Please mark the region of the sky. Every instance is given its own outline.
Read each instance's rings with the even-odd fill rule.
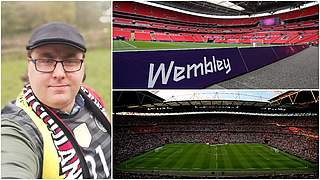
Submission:
[[[261,101],[266,102],[272,98],[276,96],[285,92],[287,91],[285,90],[156,90],[158,91],[152,90],[154,91],[149,91],[160,97],[165,99],[167,101],[191,100],[238,100],[257,101]]]

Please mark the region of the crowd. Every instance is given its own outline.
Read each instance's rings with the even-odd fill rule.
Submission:
[[[204,179],[215,178],[217,177],[213,175],[211,176],[187,176],[171,175],[155,173],[147,173],[142,174],[137,172],[135,173],[117,172],[117,178],[120,179],[160,179],[158,178],[165,179]],[[236,176],[222,176],[224,177],[219,176],[220,180],[221,178],[232,179],[316,179],[318,178],[318,174],[314,173],[316,174],[310,173],[312,174],[280,174],[260,175],[254,175],[240,176],[242,177]]]
[[[309,132],[318,136],[318,117],[266,117],[238,115],[188,115],[183,116],[141,117],[135,116],[114,116],[115,125],[114,134],[114,163],[116,164],[133,156],[135,156],[151,149],[154,149],[168,143],[208,143],[213,144],[236,143],[266,143],[271,146],[310,161],[317,162],[319,157],[318,152],[318,148],[319,142],[318,138],[314,138],[308,137],[290,130],[290,127],[298,127],[306,132]]]
[[[118,123],[114,125],[131,125],[129,126],[139,125],[144,124],[143,125],[166,124],[214,124],[212,125],[221,124],[252,124],[263,125],[273,123],[278,123],[282,125],[291,126],[312,126],[317,125],[318,120],[318,116],[310,116],[306,117],[296,116],[288,116],[284,117],[272,116],[251,116],[247,115],[217,114],[192,114],[190,115],[185,115],[163,116],[144,116],[122,115],[116,115],[115,121]]]

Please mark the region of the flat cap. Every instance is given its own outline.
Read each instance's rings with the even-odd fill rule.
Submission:
[[[30,50],[46,44],[64,44],[72,46],[79,49],[84,52],[86,52],[85,42],[83,37],[82,36],[78,31],[78,30],[71,26],[61,22],[52,22],[50,23],[44,24],[40,26],[34,30],[28,43],[26,47],[27,50]]]

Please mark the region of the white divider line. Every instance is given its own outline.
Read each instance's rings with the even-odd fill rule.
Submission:
[[[123,42],[128,45],[134,48],[138,48],[137,47],[131,44],[126,41],[120,41]]]
[[[216,171],[218,166],[217,159],[218,159],[217,146],[215,146],[216,153],[216,157],[215,161],[216,161],[215,165],[215,169]]]

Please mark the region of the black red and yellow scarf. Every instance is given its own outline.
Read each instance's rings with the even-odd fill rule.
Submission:
[[[17,98],[16,105],[25,111],[33,121],[41,133],[43,140],[43,153],[42,174],[42,178],[59,179],[67,179],[90,178],[89,171],[82,152],[72,132],[51,108],[41,103],[34,95],[30,85],[28,84],[24,86],[23,91]],[[99,97],[88,87],[81,86],[79,92],[85,101],[85,106],[93,113],[110,135],[111,133],[111,126],[107,118],[103,104]]]

